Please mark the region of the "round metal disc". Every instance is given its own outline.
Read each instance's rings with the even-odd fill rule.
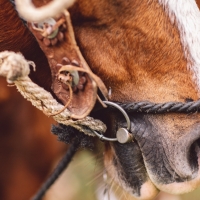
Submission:
[[[123,128],[119,128],[116,134],[116,135],[118,142],[123,144],[126,143],[130,142],[133,138],[133,136],[129,133],[127,129]]]

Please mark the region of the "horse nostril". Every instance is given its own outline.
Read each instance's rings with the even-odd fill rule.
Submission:
[[[196,124],[191,128],[187,131],[186,131],[184,135],[177,140],[176,143],[174,150],[174,164],[177,174],[185,180],[190,180],[196,178],[198,174],[199,169],[200,149],[200,135],[199,131],[200,125]]]

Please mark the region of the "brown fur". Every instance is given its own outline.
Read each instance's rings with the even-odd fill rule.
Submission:
[[[92,68],[103,80],[107,86],[112,88],[112,100],[125,101],[136,101],[147,100],[155,102],[178,101],[183,101],[187,98],[197,99],[197,92],[194,84],[191,79],[191,73],[187,72],[186,61],[184,57],[178,31],[176,27],[172,26],[169,19],[158,4],[154,1],[137,1],[133,4],[128,1],[125,3],[114,4],[102,0],[95,4],[96,0],[90,1],[85,0],[78,3],[77,7],[80,8],[80,16],[76,17],[72,17],[78,42],[89,64]],[[106,6],[110,9],[105,10]],[[86,6],[89,4],[93,6]]]

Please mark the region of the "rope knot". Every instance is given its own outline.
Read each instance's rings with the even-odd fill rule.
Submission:
[[[21,53],[16,53],[8,51],[3,51],[5,52],[1,52],[0,57],[0,74],[6,77],[8,83],[10,84],[14,82],[18,79],[22,77],[25,77],[29,75],[30,71],[29,65],[33,66],[34,71],[35,70],[35,66],[34,62],[30,61],[26,61],[24,57]]]

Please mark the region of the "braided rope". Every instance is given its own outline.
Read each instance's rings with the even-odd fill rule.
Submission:
[[[141,102],[129,103],[117,103],[128,113],[132,113],[136,112],[145,113],[157,114],[170,113],[191,113],[200,112],[200,100],[196,101],[183,103],[181,102],[176,102],[158,103],[154,103],[145,101]]]
[[[26,61],[22,54],[6,51],[0,53],[0,76],[3,76],[7,78],[8,83],[14,83],[21,94],[25,98],[29,101],[46,115],[49,116],[61,110],[64,106],[57,102],[49,92],[40,87],[36,84],[32,82],[28,75],[30,71],[29,64],[34,66],[34,62]],[[82,132],[88,135],[94,136],[93,132],[90,130],[94,130],[103,133],[106,131],[106,127],[104,123],[99,120],[93,118],[88,116],[83,119],[78,120],[74,120],[70,119],[71,114],[69,110],[65,109],[63,112],[55,116],[53,116],[54,120],[61,124],[68,125],[72,126]]]

